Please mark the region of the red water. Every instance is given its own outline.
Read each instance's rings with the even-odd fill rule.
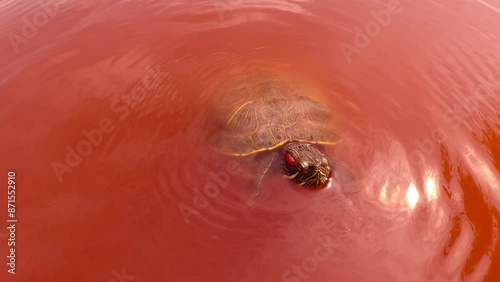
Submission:
[[[0,151],[1,199],[0,281],[289,281],[499,281],[500,131],[500,2],[496,0],[454,1],[253,1],[247,0],[149,1],[40,1],[5,1],[0,4]],[[264,66],[314,84],[315,95],[321,95],[336,116],[336,125],[345,136],[342,143],[326,151],[354,173],[358,189],[351,190],[333,182],[327,189],[311,192],[287,182],[276,171],[265,181],[263,194],[250,206],[246,205],[251,190],[248,184],[253,175],[254,162],[218,155],[205,142],[209,105],[223,83],[255,66]],[[7,213],[7,172],[15,171],[16,193],[15,274],[10,274]]]

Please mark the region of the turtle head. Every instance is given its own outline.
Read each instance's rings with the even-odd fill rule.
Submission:
[[[284,146],[284,156],[283,167],[286,174],[285,176],[292,181],[304,186],[314,188],[319,187],[326,183],[330,175],[331,169],[326,156],[322,153],[313,145],[308,143],[290,142]]]

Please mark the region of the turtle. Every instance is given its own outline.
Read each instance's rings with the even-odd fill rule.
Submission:
[[[311,189],[324,187],[331,175],[331,167],[328,156],[322,152],[322,145],[334,145],[340,142],[342,138],[338,130],[333,123],[333,116],[331,112],[325,105],[315,98],[311,97],[307,87],[267,70],[258,70],[240,76],[221,88],[215,100],[210,118],[211,126],[210,144],[219,152],[226,155],[242,157],[250,157],[258,161],[256,176],[254,180],[254,192],[253,199],[260,195],[262,188],[262,181],[271,166],[281,153],[282,157],[281,167],[284,172],[284,177],[297,184]]]

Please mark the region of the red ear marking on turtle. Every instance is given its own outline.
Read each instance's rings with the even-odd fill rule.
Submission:
[[[290,153],[286,152],[284,156],[284,160],[286,164],[294,166],[298,164],[297,163],[296,161]]]

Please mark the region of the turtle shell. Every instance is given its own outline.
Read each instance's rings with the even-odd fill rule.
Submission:
[[[212,119],[214,126],[210,142],[216,149],[225,154],[242,156],[277,148],[288,142],[295,141],[322,144],[336,144],[342,139],[333,124],[332,115],[327,107],[317,100],[309,96],[305,87],[282,79],[272,73],[259,71],[246,76],[240,77],[223,89],[221,95],[216,99]]]

